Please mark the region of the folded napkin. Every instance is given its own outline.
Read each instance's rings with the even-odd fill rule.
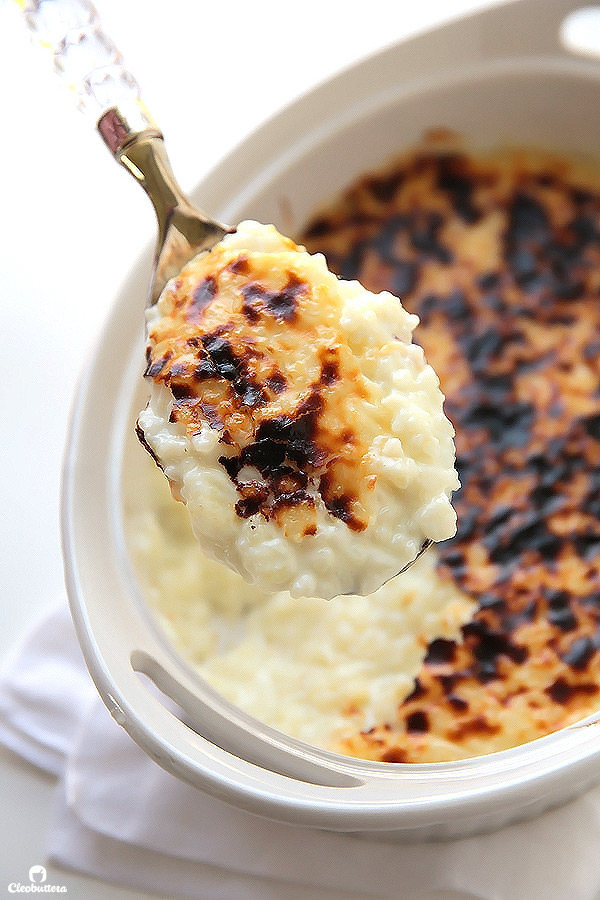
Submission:
[[[378,898],[405,900],[436,890],[458,890],[486,900],[597,900],[600,889],[600,788],[531,822],[512,826],[493,834],[456,841],[406,846],[270,822],[207,796],[166,773],[139,749],[109,715],[95,691],[82,660],[67,607],[63,603],[40,621],[7,660],[0,678],[0,741],[30,761],[59,777],[54,815],[48,840],[48,855],[53,862],[121,885],[174,897],[222,900],[362,900]]]

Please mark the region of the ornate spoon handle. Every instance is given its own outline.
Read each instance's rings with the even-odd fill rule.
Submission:
[[[111,152],[116,155],[139,133],[148,131],[160,136],[160,131],[142,100],[138,82],[125,66],[123,57],[111,38],[103,31],[97,11],[89,0],[14,0],[22,11],[26,22],[38,42],[52,54],[55,71],[73,92],[79,109],[94,121]]]
[[[168,159],[162,134],[141,99],[139,85],[124,65],[123,57],[112,40],[104,33],[95,7],[87,0],[15,0],[38,42],[52,53],[55,70],[75,94],[79,108],[92,119],[107,146],[115,158],[145,190],[153,205],[157,219],[158,233],[153,275],[148,303],[155,303],[169,278],[178,273],[193,255],[214,245],[228,231],[226,227],[193,206],[176,181]]]

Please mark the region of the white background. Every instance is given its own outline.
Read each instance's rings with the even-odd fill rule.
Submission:
[[[31,43],[15,6],[8,0],[0,0],[0,151],[2,158],[0,225],[0,420],[2,453],[0,471],[0,659],[41,612],[64,591],[58,524],[60,469],[69,411],[79,376],[121,282],[142,249],[153,237],[154,218],[148,201],[133,180],[113,162],[90,124],[76,112],[69,92],[53,74],[48,57]],[[233,146],[288,101],[349,63],[420,29],[483,5],[480,0],[423,0],[417,3],[370,0],[363,4],[327,0],[287,3],[282,0],[168,0],[97,0],[106,30],[121,48],[149,106],[164,131],[173,166],[184,189],[188,189]],[[51,816],[53,782],[5,752],[0,753],[0,897],[9,881],[26,881],[29,867],[44,861],[44,843]],[[51,869],[48,881],[68,885],[70,897],[107,898],[145,896]]]

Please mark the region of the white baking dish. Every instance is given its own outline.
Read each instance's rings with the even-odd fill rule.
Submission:
[[[463,762],[411,765],[363,762],[317,750],[274,731],[236,709],[196,676],[166,643],[136,591],[126,556],[120,501],[124,456],[143,357],[143,311],[150,260],[149,251],[133,270],[118,299],[77,398],[64,472],[63,535],[66,574],[73,616],[90,671],[105,702],[117,722],[164,768],[203,790],[259,814],[287,822],[343,831],[384,833],[399,840],[457,836],[496,827],[535,814],[576,794],[600,779],[600,727],[595,718],[518,748]],[[460,132],[474,145],[491,146],[508,142],[540,145],[577,154],[600,154],[600,65],[594,59],[575,56],[563,48],[559,35],[562,21],[577,5],[569,0],[523,0],[487,10],[391,48],[355,66],[305,96],[260,128],[199,184],[193,199],[223,221],[234,222],[247,217],[273,222],[292,235],[316,208],[360,173],[380,166],[392,155],[417,141],[429,126],[446,125]],[[139,673],[148,677],[183,710],[178,716]]]

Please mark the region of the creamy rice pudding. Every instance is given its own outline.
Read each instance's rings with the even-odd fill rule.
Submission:
[[[440,378],[448,415],[456,427],[457,465],[463,486],[454,499],[458,517],[458,535],[430,550],[413,568],[368,598],[338,598],[328,603],[262,594],[227,571],[225,577],[194,551],[182,510],[147,481],[128,506],[132,554],[145,593],[180,652],[233,701],[276,727],[333,750],[383,762],[429,762],[475,756],[523,743],[596,713],[600,703],[600,178],[597,171],[557,156],[520,150],[475,156],[448,140],[431,144],[360,180],[314,219],[300,238],[311,252],[323,251],[331,268],[347,279],[359,278],[372,291],[390,290],[400,295],[407,310],[421,317],[415,334]],[[158,479],[149,462],[139,477]]]
[[[411,335],[417,322],[389,292],[371,293],[355,281],[340,280],[328,270],[323,255],[311,255],[271,227],[245,221],[213,249],[197,256],[166,288],[157,305],[149,310],[147,379],[151,385],[150,402],[137,421],[139,437],[166,474],[176,497],[186,504],[194,531],[206,554],[226,564],[263,590],[288,590],[295,596],[331,597],[343,593],[369,594],[412,562],[426,544],[453,536],[457,520],[449,498],[458,485],[454,462],[453,429],[445,415],[438,379]]]
[[[311,224],[303,238],[310,249],[324,251],[332,268],[348,278],[359,277],[371,290],[392,289],[400,294],[407,309],[421,317],[416,336],[440,377],[448,414],[456,428],[457,465],[463,489],[454,498],[459,522],[457,537],[439,546],[436,573],[478,604],[472,620],[462,628],[461,641],[433,641],[408,699],[373,730],[356,734],[345,750],[358,756],[405,761],[451,759],[506,748],[557,730],[600,709],[600,178],[597,167],[542,153],[517,150],[485,156],[470,155],[442,134],[440,140],[394,164],[388,171],[365,177]]]

